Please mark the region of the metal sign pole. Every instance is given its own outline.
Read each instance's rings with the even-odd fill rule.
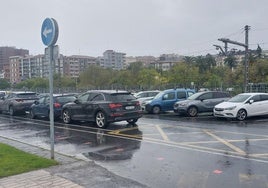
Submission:
[[[44,45],[48,46],[49,58],[49,80],[50,100],[50,115],[49,113],[50,121],[50,133],[51,153],[51,159],[54,159],[54,110],[53,103],[54,105],[53,96],[53,77],[54,61],[54,57],[53,53],[54,49],[53,49],[56,42],[58,38],[59,28],[58,30],[58,25],[55,19],[51,18],[46,18],[43,22],[41,29],[41,37]]]
[[[50,134],[51,152],[51,159],[54,159],[54,111],[53,102],[54,104],[53,97],[53,66],[54,68],[53,63],[54,59],[53,58],[53,45],[49,46],[49,56],[50,62],[49,75],[49,81],[50,99],[50,130]]]

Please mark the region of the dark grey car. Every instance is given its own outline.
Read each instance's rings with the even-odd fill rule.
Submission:
[[[29,92],[19,91],[17,92],[11,92],[6,95],[0,99],[0,112],[8,113],[8,114],[13,116],[14,115],[17,113],[24,113],[29,110],[34,101],[38,99],[37,94],[34,92]]]
[[[192,95],[186,100],[177,102],[174,105],[174,112],[180,114],[185,114],[189,116],[194,117],[198,115],[198,113],[207,112],[213,112],[213,110],[214,106],[222,102],[227,100],[231,97],[229,93],[220,91],[207,91],[203,92],[199,92]]]

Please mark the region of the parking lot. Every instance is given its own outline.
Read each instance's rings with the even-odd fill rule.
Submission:
[[[226,187],[226,181],[228,180],[228,187],[251,187],[253,183],[258,187],[267,187],[268,144],[268,117],[262,117],[251,118],[243,122],[221,119],[217,119],[210,115],[205,114],[198,117],[192,118],[175,115],[174,113],[163,113],[165,114],[155,115],[146,114],[138,121],[136,126],[131,125],[123,122],[111,124],[107,129],[98,129],[91,123],[84,122],[68,125],[63,124],[60,122],[55,122],[55,151],[73,156],[77,156],[82,155],[113,172],[123,177],[129,178],[146,185],[150,187],[162,187],[165,185],[169,187],[191,187],[200,183],[201,187]],[[0,136],[21,141],[30,144],[49,149],[49,122],[41,120],[33,120],[20,116],[12,117],[1,114]]]
[[[264,160],[268,160],[268,150],[264,150],[263,146],[268,145],[268,138],[267,134],[259,133],[250,133],[247,127],[251,126],[264,126],[264,122],[268,121],[265,117],[262,117],[251,119],[247,122],[230,121],[222,120],[218,120],[211,116],[202,116],[198,118],[182,118],[180,119],[191,121],[200,121],[200,123],[208,121],[210,122],[208,124],[196,126],[187,126],[187,124],[183,122],[169,122],[170,125],[164,125],[156,121],[152,124],[153,120],[138,127],[124,128],[108,132],[108,134],[139,139],[143,139],[144,141],[167,145],[174,147],[181,147],[200,151],[221,154],[228,154],[233,156]],[[238,132],[232,131],[238,127],[245,127],[245,132]],[[142,132],[142,135],[134,135],[129,133],[138,129]],[[223,130],[227,122],[229,126],[233,126],[232,130]],[[173,115],[167,114],[162,116],[166,117],[170,116],[174,121]],[[211,124],[216,124],[218,123],[220,127],[211,127]],[[253,150],[248,148],[250,146],[254,146]]]

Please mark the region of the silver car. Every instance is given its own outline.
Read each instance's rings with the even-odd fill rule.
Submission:
[[[30,106],[32,105],[34,101],[38,99],[37,94],[34,92],[26,92],[21,91],[17,92],[11,92],[9,93],[5,96],[0,98],[0,113],[7,113],[12,116],[16,114],[17,113],[25,113],[25,111],[29,110]]]
[[[147,91],[143,91],[133,94],[135,98],[136,97],[140,104],[141,104],[145,101],[153,99],[159,92],[160,94],[160,91],[158,90],[151,90]]]
[[[214,106],[218,104],[231,98],[230,94],[226,92],[218,91],[205,91],[203,92],[199,92],[192,95],[186,100],[177,102],[174,105],[174,112],[180,114],[185,114],[189,116],[194,117],[198,115],[198,113],[207,112],[211,112],[212,114]]]

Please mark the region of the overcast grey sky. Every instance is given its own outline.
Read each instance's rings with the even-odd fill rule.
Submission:
[[[216,39],[225,37],[240,42],[245,43],[244,25],[252,26],[249,32],[249,37],[250,49],[256,49],[258,43],[264,49],[268,49],[268,0],[41,0],[0,0],[0,21],[1,25],[0,46],[14,46],[18,48],[22,48],[29,49],[31,55],[35,55],[44,53],[44,46],[41,39],[41,27],[45,17],[53,18],[58,22],[59,28],[59,36],[57,44],[60,46],[60,52],[65,55],[78,55],[101,56],[105,50],[109,49],[125,53],[130,56],[152,55],[157,57],[161,54],[168,53],[174,53],[182,55],[204,55],[208,53],[214,54],[218,53],[212,44],[223,45]],[[240,49],[242,49],[236,46],[230,46]]]

